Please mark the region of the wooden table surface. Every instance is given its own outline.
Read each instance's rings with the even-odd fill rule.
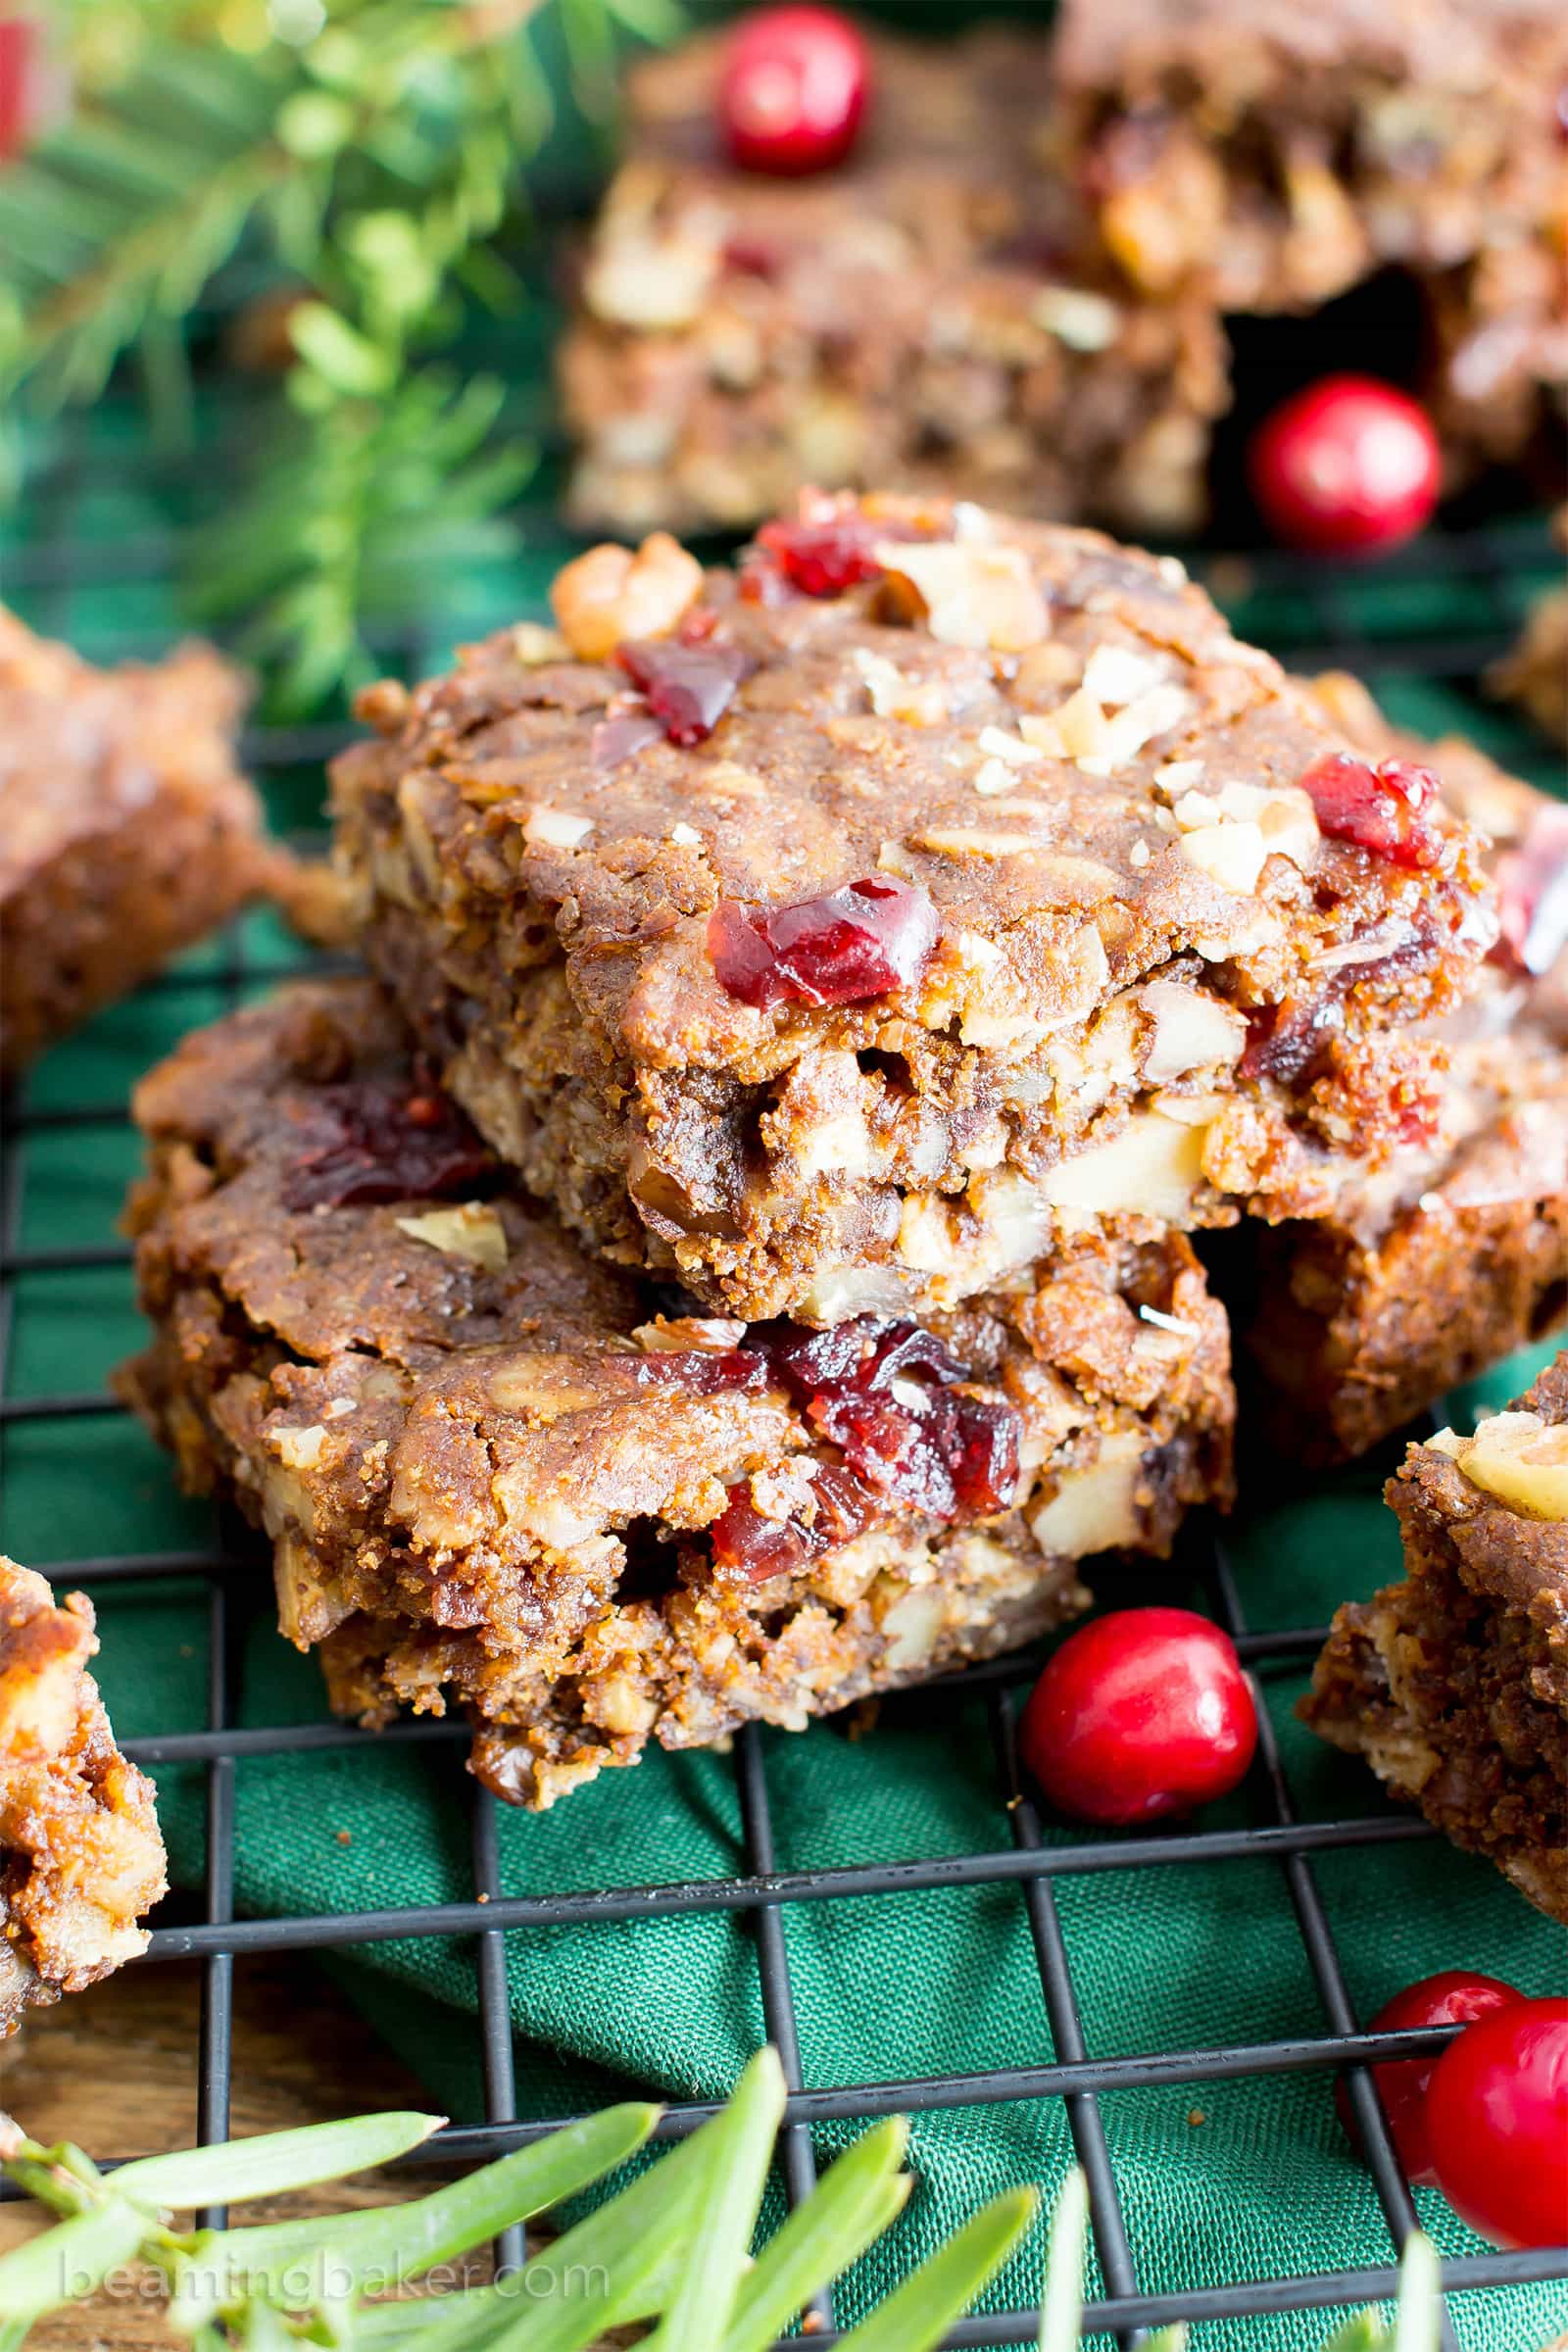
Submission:
[[[142,1964],[48,2010],[30,2012],[22,2033],[0,2045],[0,2103],[33,2138],[46,2143],[70,2137],[95,2156],[148,2153],[191,2145],[196,2135],[196,2060],[200,1975],[197,1963]],[[232,2127],[235,2137],[377,2109],[429,2107],[429,2094],[363,2024],[332,1984],[306,1961],[266,1959],[236,1966]],[[156,2305],[104,2297],[38,2327],[28,2342],[47,2352],[150,2352],[174,2342],[160,2326]],[[410,2169],[246,2209],[247,2220],[327,2210],[419,2193],[446,2175]],[[30,2207],[0,2205],[0,2251],[33,2229]]]

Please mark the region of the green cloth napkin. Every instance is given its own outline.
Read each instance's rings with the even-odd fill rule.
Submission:
[[[1369,2180],[1341,2136],[1325,2073],[1114,2093],[1101,2101],[1140,2283],[1152,2292],[1386,2261],[1390,2250]],[[1020,1887],[1008,1886],[793,1905],[784,1916],[808,2087],[1046,2063],[1054,2054]],[[557,2116],[636,2085],[678,2097],[720,2096],[764,2033],[753,1934],[743,1917],[719,1913],[507,1936],[522,2113]],[[1312,2035],[1327,2031],[1278,1863],[1248,1859],[1063,1880],[1056,1894],[1091,2056]],[[312,1913],[466,1898],[471,1892],[469,1789],[455,1747],[367,1743],[344,1752],[244,1760],[237,1771],[236,1900],[241,1913]],[[853,1741],[834,1726],[763,1737],[781,1869],[1001,1849],[1010,1844],[981,1707],[915,1699],[890,1703],[875,1734]],[[1328,1853],[1312,1863],[1362,2020],[1413,1976],[1463,1962],[1542,1992],[1563,1988],[1565,1938],[1487,1868],[1434,1841]],[[654,1754],[536,1818],[502,1810],[499,1838],[503,1892],[546,1892],[725,1876],[747,1868],[732,1763],[721,1756]],[[211,1514],[175,1494],[165,1459],[128,1420],[107,1417],[17,1422],[6,1434],[3,1545],[28,1562],[207,1543]],[[1291,1499],[1254,1487],[1233,1549],[1246,1609],[1255,1628],[1311,1625],[1396,1572],[1398,1544],[1373,1476],[1361,1471]],[[921,2115],[910,2147],[919,2184],[899,2230],[857,2273],[844,2306],[855,2311],[989,2194],[1020,2180],[1054,2190],[1071,2157],[1063,2106],[1052,2099]],[[341,1973],[351,1991],[455,2116],[480,2119],[472,1943],[412,1938],[353,1954]],[[100,1587],[102,1687],[123,1738],[203,1726],[207,1632],[196,1586]],[[126,1272],[31,1273],[16,1282],[9,1396],[93,1390],[139,1339]],[[116,1008],[44,1061],[27,1088],[34,1108],[121,1099],[139,1070],[232,1001],[212,948],[186,958],[183,984]],[[122,1125],[42,1129],[16,1143],[19,1246],[44,1250],[107,1241],[137,1152]],[[98,651],[164,640],[179,617],[167,582],[123,577],[16,600],[25,616]],[[1296,1799],[1307,1819],[1376,1812],[1385,1802],[1369,1773],[1312,1740],[1292,1719],[1307,1660],[1266,1678]],[[270,1580],[259,1556],[238,1720],[249,1726],[314,1720],[323,1708],[316,1672],[271,1632]],[[1456,2297],[1456,2328],[1467,2352],[1532,2352],[1568,2326],[1568,2284]],[[542,514],[529,553],[502,573],[453,582],[451,637],[538,611],[560,541]],[[1430,581],[1394,589],[1373,571],[1341,591],[1370,637],[1464,629],[1472,618]],[[1401,718],[1434,731],[1462,724],[1547,782],[1552,766],[1506,719],[1442,690],[1395,678],[1386,699]],[[124,549],[166,511],[130,466],[104,476],[73,517],[89,536]],[[157,1773],[176,1881],[197,1886],[203,1862],[202,1778],[182,1767]],[[1198,2328],[1195,2343],[1234,2351],[1318,2345],[1330,2321],[1309,2314]],[[271,778],[278,821],[307,822],[318,809],[319,774],[305,763]],[[1304,617],[1277,595],[1240,614],[1264,641],[1287,646]],[[1476,2244],[1432,2192],[1418,2192],[1424,2221],[1446,2253]],[[1030,2301],[1039,2271],[1036,2241],[993,2290],[997,2305]],[[268,916],[242,926],[253,958],[291,953]],[[94,426],[99,455],[134,435],[109,408]],[[1544,534],[1533,524],[1519,542],[1538,578],[1550,570]],[[1513,1394],[1528,1367],[1511,1365],[1484,1386],[1492,1402]],[[1250,1818],[1241,1797],[1204,1816],[1205,1827]],[[846,2126],[817,2133],[819,2157],[852,2135]],[[1158,1589],[1190,1598],[1182,1570]],[[34,541],[61,519],[33,514]]]

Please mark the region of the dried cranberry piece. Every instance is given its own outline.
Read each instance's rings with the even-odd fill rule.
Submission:
[[[1443,833],[1425,821],[1426,812],[1438,799],[1440,784],[1430,770],[1411,762],[1393,760],[1372,763],[1342,752],[1317,760],[1298,781],[1313,802],[1320,829],[1329,836],[1347,841],[1406,869],[1430,868],[1441,861],[1445,846]]]
[[[707,739],[733,699],[740,684],[757,664],[740,647],[716,642],[685,644],[663,638],[621,643],[614,657],[643,694],[649,710],[671,742],[688,747]]]
[[[1520,968],[1538,978],[1550,969],[1568,944],[1568,808],[1554,803],[1538,809],[1521,843],[1497,858],[1496,873],[1500,906],[1501,947]]]
[[[282,1189],[283,1205],[290,1211],[470,1195],[495,1174],[495,1160],[460,1108],[428,1087],[399,1089],[367,1079],[320,1088],[313,1102],[299,1148]]]
[[[727,238],[721,249],[722,266],[727,270],[770,281],[783,270],[787,257],[783,247],[757,233],[743,232]]]
[[[729,995],[764,1009],[789,1001],[821,1006],[864,1001],[918,979],[929,960],[937,936],[936,912],[926,893],[906,883],[874,875],[819,897],[775,909],[751,908],[735,901],[721,901],[710,920],[706,943],[718,979]]]
[[[714,1561],[718,1566],[744,1569],[748,1582],[759,1583],[777,1575],[796,1573],[812,1559],[858,1537],[886,1507],[854,1472],[840,1465],[821,1464],[811,1481],[810,1521],[794,1517],[783,1522],[764,1517],[752,1503],[746,1484],[728,1489],[726,1508],[709,1529]]]
[[[842,1451],[848,1471],[873,1493],[940,1519],[988,1515],[1008,1506],[1018,1478],[1018,1421],[1013,1408],[956,1393],[965,1369],[935,1335],[912,1322],[867,1316],[819,1332],[803,1332],[788,1324],[756,1327],[746,1346],[762,1355],[789,1390],[818,1433]]]
[[[954,1397],[957,1418],[955,1448],[948,1460],[958,1507],[962,1516],[986,1517],[1009,1507],[1020,1478],[1018,1414],[1008,1405],[963,1396]]]
[[[834,511],[825,518],[777,519],[761,526],[756,544],[773,559],[786,579],[803,594],[815,598],[835,598],[854,586],[880,577],[884,568],[873,552],[876,546],[899,534],[852,510]]]
[[[590,740],[590,758],[597,767],[613,767],[653,743],[664,740],[664,729],[647,709],[637,708],[611,713],[597,723]]]
[[[636,1385],[643,1388],[674,1388],[690,1395],[709,1396],[734,1390],[759,1392],[770,1386],[770,1371],[766,1357],[759,1351],[738,1349],[721,1351],[695,1349],[651,1352],[622,1359],[631,1364]]]

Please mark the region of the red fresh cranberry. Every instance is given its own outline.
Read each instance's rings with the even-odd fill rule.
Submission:
[[[717,977],[729,995],[765,1009],[787,1001],[825,1006],[863,1001],[916,981],[924,970],[935,945],[937,925],[934,906],[923,891],[905,883],[874,875],[813,899],[775,909],[753,908],[735,901],[721,901],[710,920],[706,944]]]
[[[1275,535],[1288,544],[1328,551],[1391,547],[1421,529],[1435,510],[1441,484],[1441,458],[1436,434],[1425,413],[1403,393],[1374,378],[1346,374],[1327,377],[1284,402],[1266,417],[1252,439],[1248,458],[1249,481],[1258,508]]]
[[[1477,2232],[1503,2247],[1550,2246],[1568,2241],[1568,1997],[1518,1998],[1467,2028],[1437,2060],[1427,2091],[1424,2122],[1438,2184],[1450,2205]]]
[[[1023,1761],[1051,1806],[1067,1817],[1115,1827],[1148,1822],[1228,1794],[1242,1781],[1252,1758],[1257,1731],[1254,1702],[1232,1642],[1217,1626],[1185,1609],[1154,1607],[1126,1610],[1096,1621],[1070,1637],[1049,1661],[1029,1699],[1020,1723],[1019,1743]]]
[[[756,234],[742,233],[729,237],[723,245],[721,257],[724,268],[740,274],[755,276],[765,281],[775,279],[784,268],[787,256],[781,246]]]
[[[1380,2032],[1468,2024],[1523,1997],[1515,1988],[1494,1978],[1453,1969],[1419,1980],[1394,1996],[1371,2021],[1368,2032]],[[1438,2055],[1382,2063],[1371,2072],[1402,2167],[1413,2185],[1436,2185],[1424,2115],[1427,2088]],[[1360,2134],[1344,2082],[1336,2083],[1336,2104],[1341,2123],[1352,2144],[1360,2148]]]
[[[670,740],[680,746],[693,746],[710,736],[743,681],[756,665],[752,658],[736,646],[713,642],[683,643],[665,638],[622,643],[616,650],[616,661],[641,691],[649,709]]]
[[[721,128],[731,155],[744,168],[789,177],[808,174],[838,165],[850,151],[865,112],[869,82],[869,55],[855,25],[831,10],[808,4],[763,9],[739,24],[729,40],[717,94]]]
[[[295,1158],[282,1187],[283,1205],[290,1211],[468,1195],[494,1176],[496,1162],[459,1107],[429,1088],[397,1089],[372,1081],[351,1081],[319,1089],[312,1102]]]
[[[1497,858],[1495,873],[1499,898],[1501,944],[1507,955],[1525,971],[1538,977],[1550,970],[1568,943],[1568,807],[1550,803],[1538,810],[1520,844]]]
[[[1331,754],[1313,764],[1298,781],[1312,800],[1322,833],[1348,842],[1400,866],[1413,869],[1432,867],[1441,861],[1445,846],[1443,833],[1425,821],[1427,811],[1437,801],[1440,789],[1437,778],[1424,767],[1397,759],[1372,763],[1348,754]]]

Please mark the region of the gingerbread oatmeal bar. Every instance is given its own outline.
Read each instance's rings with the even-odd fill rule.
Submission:
[[[1503,933],[1465,1004],[1435,1026],[1449,1058],[1433,1136],[1394,1153],[1379,1171],[1347,1166],[1333,1209],[1314,1218],[1250,1229],[1252,1300],[1244,1344],[1266,1383],[1259,1401],[1274,1445],[1318,1464],[1360,1454],[1457,1385],[1568,1319],[1568,808],[1504,773],[1479,750],[1454,738],[1427,746],[1391,725],[1356,681],[1335,675],[1315,686],[1343,730],[1371,757],[1424,760],[1442,772],[1446,801],[1493,840]]]
[[[1070,270],[1067,190],[1040,169],[1032,147],[1049,101],[1050,57],[1040,41],[993,29],[941,49],[875,35],[870,45],[875,99],[868,127],[844,167],[799,181],[741,171],[723,156],[716,118],[723,40],[704,36],[640,66],[629,81],[630,148],[593,230],[559,366],[564,416],[579,451],[568,502],[577,524],[633,536],[656,525],[689,531],[754,526],[810,483],[947,492],[1033,514],[1176,535],[1201,522],[1209,422],[1227,404],[1225,343],[1217,316],[1203,299],[1150,302],[1076,264]]]
[[[234,736],[244,695],[238,675],[209,649],[188,645],[158,664],[97,670],[65,646],[39,639],[0,609],[0,1076],[12,1077],[43,1048],[138,984],[170,956],[225,919],[270,877],[260,802],[234,766]]]
[[[0,2039],[15,2031],[26,2006],[45,2005],[93,1984],[144,1949],[148,1938],[138,1923],[166,1891],[166,1858],[149,1781],[119,1752],[87,1662],[97,1649],[92,1605],[78,1593],[58,1605],[44,1577],[0,1557]]]
[[[1163,1555],[1189,1506],[1228,1499],[1232,1407],[1226,1325],[1184,1240],[1084,1244],[1002,1293],[922,1324],[866,1315],[825,1334],[708,1316],[579,1256],[413,1063],[400,1022],[369,982],[305,985],[193,1037],[137,1091],[152,1164],[131,1207],[141,1293],[156,1338],[124,1377],[128,1393],[195,1487],[225,1484],[273,1539],[281,1629],[302,1647],[319,1646],[334,1705],[380,1723],[398,1707],[464,1707],[476,1724],[475,1770],[504,1797],[540,1805],[655,1740],[673,1747],[714,1740],[748,1718],[787,1724],[1029,1640],[1086,1606],[1079,1564],[1108,1547]]]
[[[1310,310],[1386,264],[1438,271],[1538,236],[1558,246],[1568,213],[1568,176],[1556,97],[1568,78],[1568,22],[1554,0],[1428,0],[1394,9],[1351,0],[1290,8],[1250,0],[1066,0],[1054,48],[1055,102],[1045,145],[1079,189],[1093,217],[1097,240],[1139,290],[1154,296],[1200,284],[1223,311]]]
[[[1340,1609],[1300,1712],[1320,1736],[1367,1760],[1390,1788],[1413,1801],[1455,1843],[1488,1856],[1544,1912],[1568,1925],[1568,1357],[1560,1356],[1514,1408],[1483,1422],[1471,1440],[1446,1431],[1411,1449],[1386,1494],[1401,1524],[1406,1577],[1370,1600]]]
[[[729,569],[707,571],[668,538],[584,555],[555,584],[561,637],[524,625],[470,649],[452,677],[361,699],[378,737],[341,758],[333,781],[341,858],[361,897],[366,943],[449,1088],[528,1186],[600,1253],[675,1276],[716,1312],[808,1320],[953,1306],[1106,1219],[1133,1233],[1233,1220],[1241,1203],[1308,1216],[1329,1200],[1343,1154],[1375,1165],[1432,1126],[1442,1054],[1408,1032],[1454,1002],[1495,931],[1478,848],[1418,766],[1366,760],[1268,656],[1240,642],[1181,568],[1086,532],[1015,521],[956,502],[808,499]]]

